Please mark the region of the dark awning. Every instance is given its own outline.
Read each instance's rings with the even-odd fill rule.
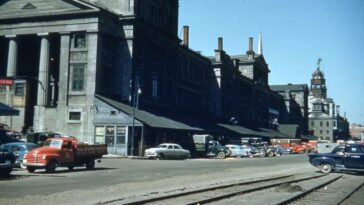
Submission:
[[[0,103],[0,116],[8,116],[19,115],[19,110],[13,108],[9,106],[2,103]]]
[[[241,135],[258,136],[263,136],[257,131],[255,131],[251,129],[241,126],[237,125],[223,124],[218,124],[218,125],[235,132],[241,134]]]
[[[143,110],[137,109],[135,111],[135,118],[139,121],[151,127],[157,128],[170,129],[185,130],[198,131],[202,131],[204,130],[199,127],[191,126],[185,123],[162,116],[151,113]],[[131,116],[133,115],[133,107],[117,101],[98,95],[94,95],[101,100],[119,110]]]
[[[280,132],[276,130],[264,128],[258,128],[262,131],[260,133],[265,136],[272,138],[289,139],[294,139],[294,137],[288,135]]]

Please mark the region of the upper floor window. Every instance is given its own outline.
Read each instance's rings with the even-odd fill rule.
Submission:
[[[72,91],[84,91],[85,71],[86,64],[76,63],[78,64],[72,64],[72,87],[71,85]]]
[[[16,96],[24,96],[24,88],[25,84],[23,83],[15,83],[15,87],[14,94]]]
[[[86,34],[82,33],[75,33],[77,34],[73,34],[73,48],[86,48]]]
[[[326,125],[328,128],[329,126],[329,122],[327,120]]]
[[[158,81],[157,77],[154,77],[152,80],[152,97],[158,97]]]
[[[323,121],[320,121],[320,127],[324,126],[323,125]]]

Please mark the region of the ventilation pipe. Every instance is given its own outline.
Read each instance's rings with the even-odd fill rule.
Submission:
[[[218,50],[222,51],[223,49],[223,39],[224,38],[220,37],[218,39]]]

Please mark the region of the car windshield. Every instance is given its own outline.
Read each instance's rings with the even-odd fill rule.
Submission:
[[[163,144],[162,144],[157,147],[159,148],[167,148],[167,145]]]
[[[53,147],[59,149],[61,149],[62,144],[62,140],[61,140],[51,139],[53,140],[49,140],[44,143],[44,146]]]

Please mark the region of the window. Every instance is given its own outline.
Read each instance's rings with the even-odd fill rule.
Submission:
[[[320,127],[324,126],[323,125],[323,121],[320,121]]]
[[[81,119],[81,112],[77,112],[71,111],[69,113],[69,120],[74,121],[80,121]]]
[[[320,130],[320,134],[324,133],[323,132],[323,130]]]
[[[116,129],[116,133],[117,131],[116,136],[117,134],[116,139],[116,144],[125,144],[126,128],[127,127],[117,126]]]
[[[152,97],[158,97],[158,80],[155,76],[152,81]]]
[[[327,120],[326,125],[328,128],[329,126],[329,122]]]
[[[311,126],[314,126],[314,121],[311,121]]]
[[[326,132],[328,135],[330,131],[328,130],[326,130]]]
[[[95,144],[104,144],[105,142],[105,138],[104,134],[105,132],[105,128],[102,126],[96,126],[95,129]]]
[[[14,95],[17,96],[24,96],[24,83],[16,83],[15,86]]]
[[[6,93],[6,86],[4,85],[0,85],[0,94]]]
[[[84,34],[74,34],[73,39],[73,47],[76,48],[85,48],[86,46],[86,35]]]
[[[106,130],[105,137],[106,135],[105,139],[105,143],[109,146],[113,146],[114,145],[115,135],[115,127],[113,126],[106,126]]]
[[[78,63],[80,64],[72,64],[72,91],[84,91],[84,86],[85,70],[86,64],[82,64]]]

